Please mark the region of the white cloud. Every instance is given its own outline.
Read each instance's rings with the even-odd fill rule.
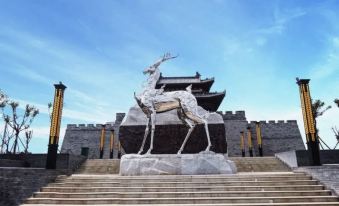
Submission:
[[[281,11],[281,10],[277,8],[274,12],[273,15],[273,22],[272,24],[262,28],[256,30],[255,33],[262,34],[267,34],[265,35],[272,34],[282,34],[285,29],[287,24],[293,20],[294,20],[307,14],[308,13],[304,10],[300,9],[287,10]]]
[[[33,138],[41,138],[45,139],[46,137],[48,140],[50,133],[50,127],[45,127],[34,126],[30,127],[30,130],[33,130]],[[64,137],[65,132],[66,128],[67,127],[61,127],[60,130],[60,137]]]
[[[319,129],[319,136],[328,144],[333,147],[336,143],[336,140],[331,128],[336,126],[339,127],[339,109],[337,108],[333,108],[324,113],[324,115],[319,117],[317,120],[317,125]]]
[[[339,37],[332,37],[330,41],[330,48],[329,46],[328,52],[323,61],[319,63],[311,70],[310,77],[314,79],[320,79],[328,77],[332,75],[336,75],[339,80]]]
[[[87,122],[100,123],[112,120],[113,116],[114,113],[111,114],[100,110],[96,110],[95,106],[93,106],[93,110],[91,112],[87,111],[81,111],[65,108],[64,107],[62,116],[69,119],[76,120],[82,120]],[[33,105],[37,108],[38,108],[40,113],[46,114],[50,114],[48,112],[48,107],[46,103],[46,105],[20,99],[14,99],[14,101],[18,101],[20,103],[19,106],[20,108],[24,109],[26,104]]]

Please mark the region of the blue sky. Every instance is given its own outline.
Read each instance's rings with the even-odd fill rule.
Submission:
[[[33,124],[34,136],[31,146],[33,152],[46,152],[49,129],[47,103],[53,100],[54,89],[53,84],[62,81],[67,87],[65,95],[64,117],[62,123],[63,131],[67,123],[101,123],[114,120],[116,112],[127,112],[129,107],[134,104],[133,92],[139,88],[146,77],[140,72],[165,52],[179,53],[180,57],[161,66],[164,76],[194,75],[197,70],[205,77],[216,77],[212,91],[222,91],[226,88],[227,94],[220,108],[223,111],[246,110],[248,120],[280,120],[297,119],[302,134],[304,135],[298,90],[294,77],[311,78],[311,90],[313,99],[320,99],[334,106],[333,99],[339,97],[339,1],[302,1],[210,0],[162,1],[158,0],[120,1],[78,1],[60,0],[50,1],[36,0],[28,1],[10,0],[0,0],[0,88],[12,98],[21,102],[21,107],[26,103],[32,103],[40,109],[41,113]],[[335,125],[339,126],[339,109],[333,108],[318,120],[321,135],[329,144],[334,145],[335,140],[330,128]]]

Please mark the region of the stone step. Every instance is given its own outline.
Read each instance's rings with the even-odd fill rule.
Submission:
[[[234,161],[237,167],[239,173],[240,172],[249,172],[254,171],[252,172],[272,171],[270,172],[277,171],[290,171],[291,169],[278,159],[275,157],[230,157],[230,160]]]
[[[131,186],[142,186],[170,187],[177,186],[175,187],[186,186],[217,186],[215,185],[224,186],[265,186],[288,185],[315,185],[319,182],[316,180],[288,180],[286,181],[235,181],[213,182],[146,182],[140,183],[142,182],[119,182],[115,181],[109,182],[78,182],[70,183],[66,182],[60,183],[51,183],[47,186],[54,187],[114,187],[118,186],[122,187],[122,186],[126,187]]]
[[[269,178],[276,179],[284,178],[291,179],[295,178],[297,179],[310,178],[312,177],[303,173],[279,173],[275,174],[271,173],[255,173],[251,172],[249,173],[240,173],[229,175],[198,175],[194,176],[190,175],[176,175],[142,176],[120,176],[116,174],[104,174],[106,175],[98,174],[74,174],[71,176],[65,176],[57,177],[56,181],[79,180],[93,181],[108,180],[121,180],[146,181],[150,180],[161,181],[165,181],[172,180],[170,181],[179,180],[199,180],[203,179],[214,180],[218,181],[220,179],[225,179],[229,178],[230,179],[234,178],[239,179],[248,179],[246,178],[252,179]]]
[[[283,185],[281,186],[222,186],[190,187],[45,187],[41,188],[41,192],[63,192],[67,193],[98,192],[155,192],[159,191],[166,192],[176,192],[207,191],[304,191],[321,190],[325,188],[321,185],[295,185],[291,186],[287,185]]]
[[[92,193],[70,193],[48,192],[38,192],[34,194],[34,198],[173,198],[196,197],[269,197],[274,196],[272,197],[297,196],[327,196],[331,195],[331,191],[327,190],[317,190],[313,191],[230,191],[224,192],[209,191],[191,192],[100,192]]]
[[[270,172],[277,171],[292,171],[287,166],[275,157],[230,157],[231,160],[234,161],[237,166],[239,172],[255,172],[272,171]],[[85,161],[81,167],[75,173],[82,174],[115,174],[119,173],[120,160],[118,159],[110,160],[112,159],[90,159]]]
[[[227,204],[223,203],[217,204],[180,204],[180,206],[338,206],[339,202],[300,202],[298,203],[235,203]],[[61,205],[49,204],[24,204],[20,206],[59,206]],[[176,204],[152,204],[152,206],[176,206]],[[149,204],[145,205],[146,204],[129,204],[129,206],[149,206]],[[110,206],[121,206],[121,204],[110,204]],[[67,205],[70,206],[80,206],[78,205]]]
[[[118,174],[119,172],[120,159],[89,159],[85,161],[76,172],[76,173],[85,174]]]
[[[25,203],[50,206],[54,204],[63,205],[119,205],[123,204],[128,205],[170,205],[174,206],[179,205],[231,205],[235,206],[276,205],[339,205],[339,199],[335,196],[331,196],[331,191],[326,189],[315,180],[304,173],[296,173],[288,171],[282,171],[278,172],[246,172],[233,175],[173,175],[143,176],[98,175],[80,174],[69,176],[59,176],[56,183],[52,183],[45,187],[41,188],[41,192],[36,192],[33,198],[29,198]]]
[[[208,204],[221,203],[225,204],[238,203],[274,203],[297,202],[333,202],[338,201],[338,197],[332,196],[313,196],[301,197],[288,196],[284,197],[211,197],[203,198],[205,197],[195,198],[137,198],[71,198],[67,199],[59,198],[30,198],[26,200],[27,204],[83,204],[192,204],[196,203],[203,204]]]
[[[124,178],[111,177],[101,178],[96,178],[76,177],[72,177],[65,179],[57,179],[56,182],[65,182],[69,183],[74,182],[110,182],[114,180],[114,181],[125,182],[150,182],[154,181],[161,182],[169,181],[176,182],[201,182],[199,181],[208,182],[213,182],[236,181],[272,181],[295,180],[310,180],[313,178],[310,176],[305,176],[307,175],[303,176],[289,176],[291,177],[283,176],[263,176],[259,177],[251,176],[242,176],[244,177],[234,176],[219,177],[209,178],[183,178],[179,177],[175,179],[176,178],[171,178],[167,179],[163,178],[142,178],[138,179],[130,178],[132,179]]]
[[[84,178],[82,177],[89,178],[109,178],[130,179],[164,179],[191,178],[210,178],[231,177],[245,177],[243,176],[252,177],[258,177],[275,176],[292,177],[299,176],[303,176],[307,175],[303,172],[239,172],[241,173],[233,174],[227,174],[205,175],[160,175],[138,176],[125,176],[105,174],[100,174],[96,175],[92,174],[74,174],[71,176],[62,176],[60,177],[73,178]]]

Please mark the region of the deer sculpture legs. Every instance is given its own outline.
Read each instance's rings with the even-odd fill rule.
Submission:
[[[156,116],[155,114],[157,113],[153,112],[152,113],[148,119],[147,117],[147,122],[144,136],[141,147],[138,153],[139,154],[141,154],[143,151],[146,140],[149,133],[149,125],[151,121],[151,140],[150,147],[146,154],[150,154],[153,148],[153,143],[155,127]]]
[[[200,123],[203,123],[204,125],[205,130],[208,144],[205,150],[205,151],[209,151],[211,146],[210,135],[209,136],[208,125],[207,120],[204,119],[198,116],[194,116],[195,120],[191,119],[185,115],[179,115],[179,117],[187,126],[188,124],[189,129],[181,146],[177,154],[181,154],[191,134],[198,123],[198,122],[194,121],[198,119]],[[150,147],[146,154],[151,154],[151,152],[153,148],[153,144],[155,127],[156,115],[156,111],[154,111],[147,120],[147,122],[144,136],[141,147],[138,153],[139,154],[143,153],[145,143],[148,135],[149,133],[149,125],[151,122],[151,136]]]

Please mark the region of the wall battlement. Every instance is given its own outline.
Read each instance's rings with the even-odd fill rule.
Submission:
[[[274,121],[276,120],[272,120],[266,121],[262,120],[258,122],[260,122],[260,125],[285,125],[283,124],[288,125],[297,124],[297,121],[295,120],[280,120]],[[254,124],[258,121],[248,121],[248,124]]]
[[[67,124],[67,130],[97,130],[102,128],[102,124],[86,124],[88,125],[84,124]],[[112,124],[105,124],[105,128],[106,130],[113,129],[114,129],[114,125]]]
[[[225,113],[221,112],[217,112],[222,115],[224,120],[246,120],[246,118],[245,111],[235,111],[235,113],[232,112],[234,111],[226,111]]]

